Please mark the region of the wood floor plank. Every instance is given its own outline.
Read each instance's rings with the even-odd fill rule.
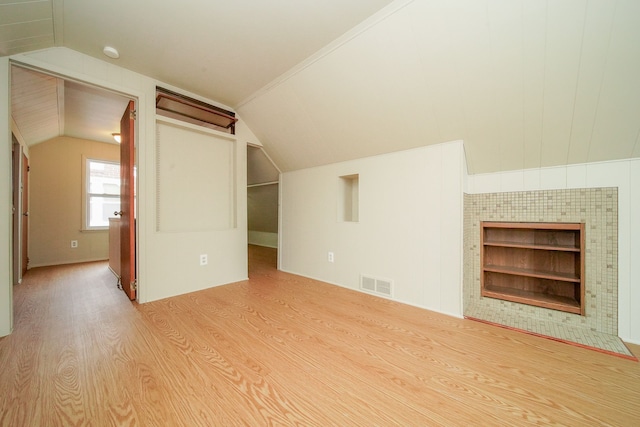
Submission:
[[[122,426],[148,425],[179,426],[291,425],[312,426],[534,425],[640,425],[640,363],[469,320],[458,319],[275,270],[275,250],[250,247],[250,280],[141,305],[128,301],[104,262],[32,269],[14,291],[15,331],[0,341],[0,426],[71,425]],[[629,345],[634,354],[640,354],[640,346]]]

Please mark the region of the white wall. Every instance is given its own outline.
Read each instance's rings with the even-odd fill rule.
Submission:
[[[246,145],[237,141],[230,135],[183,123],[179,126],[166,126],[177,122],[163,117],[161,126],[165,129],[172,129],[172,134],[158,130],[161,145],[179,143],[187,150],[194,148],[190,154],[201,157],[187,165],[188,158],[176,155],[153,164],[154,168],[166,162],[165,169],[156,170],[153,175],[158,177],[151,192],[154,199],[153,204],[147,203],[147,208],[152,208],[154,215],[154,229],[150,230],[146,240],[149,244],[147,255],[148,270],[145,276],[148,284],[146,297],[148,301],[203,289],[216,285],[247,279],[246,194]],[[218,196],[209,202],[198,205],[213,218],[202,218],[201,212],[191,212],[198,207],[191,203],[184,203],[180,210],[172,209],[155,199],[157,187],[160,183],[160,196],[176,196],[177,188],[163,190],[171,177],[174,181],[209,180],[216,174],[203,173],[205,167],[226,172],[235,171],[235,183],[222,178],[231,188],[227,189],[201,183],[192,186],[207,188],[196,194],[182,194],[182,200],[187,201],[214,195]],[[185,176],[181,180],[165,173],[169,167],[175,170],[185,169]],[[222,159],[213,159],[211,155],[214,144],[219,146],[213,152],[224,153],[225,167],[218,163]],[[208,265],[199,266],[200,254],[208,255]],[[236,147],[232,154],[228,152],[228,140],[233,140]],[[182,227],[173,227],[180,221],[179,213],[184,210]],[[226,222],[219,215],[235,215]],[[196,150],[204,144],[211,144],[209,149]],[[181,191],[189,193],[190,189],[185,185]],[[235,206],[230,206],[229,198],[233,199]],[[177,137],[172,141],[167,140],[172,136]],[[165,221],[169,215],[172,222]]]
[[[0,336],[5,336],[11,332],[13,323],[12,300],[13,281],[12,266],[12,211],[11,170],[11,148],[12,144],[9,115],[10,101],[9,78],[9,62],[7,57],[0,57]]]
[[[246,141],[256,138],[241,130],[247,127],[242,125],[236,136],[236,182],[237,220],[235,229],[219,231],[213,235],[206,233],[157,233],[156,228],[156,193],[155,90],[156,84],[162,84],[150,78],[65,48],[54,48],[15,56],[9,57],[19,62],[120,92],[138,99],[137,143],[138,177],[138,240],[139,302],[146,302],[203,288],[245,279],[247,275],[246,174]],[[11,168],[7,157],[10,152],[9,111],[9,72],[8,57],[0,58],[0,163],[0,264],[0,335],[6,335],[11,330],[11,276],[10,261],[11,257],[10,174]],[[209,254],[209,268],[200,267],[198,261],[201,253]],[[183,92],[187,95],[215,104],[194,94]]]
[[[462,316],[462,245],[464,158],[463,144],[459,141],[281,174],[281,190],[280,265],[283,270],[357,290],[361,274],[394,281],[393,300],[456,316]],[[359,222],[340,222],[338,213],[339,187],[339,176],[359,174]],[[335,263],[327,262],[328,251],[335,253]]]
[[[119,145],[68,137],[57,137],[32,146],[30,152],[29,193],[29,242],[28,246],[29,269],[37,267],[102,260],[108,259],[109,254],[108,230],[84,231],[84,178],[86,160],[90,159],[120,162],[120,149]],[[73,239],[78,243],[76,248],[71,248],[70,243]]]
[[[485,193],[519,191],[603,187],[617,187],[619,204],[618,231],[618,334],[624,341],[640,344],[640,261],[640,197],[640,159],[585,164],[497,173],[474,175],[468,177],[468,193]]]

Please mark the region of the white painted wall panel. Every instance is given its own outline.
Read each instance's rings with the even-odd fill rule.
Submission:
[[[548,2],[547,7],[549,12],[546,29],[545,75],[543,118],[544,122],[542,140],[541,161],[543,165],[550,166],[566,164],[568,153],[578,71],[580,67],[580,52],[584,21],[585,7],[580,0],[558,2]]]
[[[523,171],[524,185],[523,190],[535,190],[541,188],[541,176],[540,169],[527,169]]]
[[[573,165],[567,166],[566,171],[566,184],[567,188],[587,188],[587,164],[577,164]]]
[[[460,296],[461,292],[463,151],[461,142],[455,142],[286,173],[282,174],[281,239],[281,269],[358,290],[360,273],[394,281],[393,299],[457,316],[461,315]],[[359,222],[344,222],[339,220],[337,209],[338,202],[339,176],[359,174],[360,213]],[[335,254],[335,263],[326,261],[329,250]]]
[[[395,13],[397,18],[384,20],[378,24],[379,28],[376,32],[376,43],[384,54],[384,80],[376,87],[380,90],[383,103],[380,107],[385,111],[385,117],[392,112],[402,112],[402,114],[393,114],[393,125],[398,138],[414,146],[423,146],[425,141],[441,141],[437,120],[434,113],[436,107],[429,91],[429,84],[423,70],[429,66],[423,63],[418,46],[414,37],[413,27],[404,24],[410,20],[411,8],[405,8]],[[414,127],[416,123],[422,124],[419,128]]]
[[[576,164],[584,163],[589,161],[589,152],[600,95],[602,91],[602,83],[607,62],[607,57],[611,39],[611,33],[615,9],[606,1],[587,2],[585,25],[581,49],[580,66],[576,90],[575,103],[572,120],[568,158],[568,162]]]
[[[429,84],[428,89],[428,95],[436,107],[435,114],[439,129],[440,141],[446,141],[462,139],[459,130],[459,124],[465,122],[460,105],[460,94],[459,75],[468,71],[461,68],[456,53],[456,43],[460,44],[460,39],[455,33],[460,29],[452,19],[456,6],[448,2],[442,0],[430,2],[414,2],[408,8],[409,15],[405,24],[413,28],[422,66],[421,71]]]
[[[620,335],[635,343],[640,343],[640,241],[640,159],[635,159],[630,162],[629,187],[629,237],[630,241],[628,262],[629,268],[628,297],[627,301],[619,299],[620,315]],[[624,324],[621,320],[625,320]]]
[[[12,205],[11,150],[12,143],[9,112],[10,104],[9,87],[10,89],[9,79],[10,71],[8,57],[0,57],[0,151],[0,199],[0,271],[3,271],[0,275],[0,337],[7,335],[11,332],[13,323],[13,306],[12,302],[13,296],[12,263]]]
[[[474,189],[474,193],[480,193],[491,192],[491,189],[501,188],[501,175],[497,173],[493,174],[486,174],[470,175],[469,180]]]
[[[545,168],[541,169],[540,180],[540,189],[558,189],[566,187],[566,167],[561,167],[559,168]]]
[[[514,171],[510,172],[505,172],[500,174],[500,187],[506,191],[517,191],[521,190],[524,186],[524,175],[523,171]]]
[[[488,1],[488,22],[491,44],[491,51],[488,55],[493,65],[493,92],[491,96],[494,100],[493,111],[494,125],[487,129],[494,134],[500,145],[499,153],[500,165],[500,170],[506,170],[505,165],[512,165],[511,169],[522,169],[524,165],[524,136],[522,131],[524,119],[522,108],[522,102],[524,90],[522,38],[512,36],[522,32],[522,3],[508,0]],[[502,111],[498,116],[494,111]]]
[[[640,131],[640,101],[640,86],[639,82],[640,70],[639,28],[638,21],[640,14],[640,1],[627,1],[618,3],[611,34],[610,45],[616,47],[610,49],[608,53],[605,72],[601,87],[601,91],[589,154],[589,161],[629,158],[633,150],[634,145]],[[630,84],[620,84],[625,81],[633,82]]]
[[[419,219],[419,223],[424,224],[424,239],[422,248],[424,252],[421,272],[424,276],[424,281],[422,299],[422,305],[427,308],[440,311],[443,292],[443,272],[441,267],[443,260],[442,243],[444,238],[441,224],[446,214],[439,209],[432,209],[428,214]],[[434,146],[430,153],[434,154],[424,158],[424,170],[428,171],[416,189],[429,188],[428,198],[422,202],[432,206],[439,206],[443,197],[443,186],[447,184],[443,177],[444,167],[442,159],[442,146]]]
[[[523,30],[522,34],[523,40],[523,81],[525,82],[523,94],[523,109],[524,125],[523,129],[524,141],[524,161],[523,168],[527,169],[540,166],[543,132],[543,116],[545,73],[545,61],[546,35],[545,30],[547,23],[547,2],[523,2]]]
[[[463,262],[463,216],[459,216],[455,210],[458,206],[463,207],[464,155],[462,143],[441,144],[441,156],[442,162],[441,185],[440,221],[441,239],[441,262],[439,268],[441,279],[441,300],[437,311],[456,316],[462,315],[462,294]]]
[[[465,95],[461,97],[461,112],[464,117],[464,133],[460,133],[457,138],[468,140],[472,135],[477,144],[467,144],[465,148],[470,151],[467,159],[475,164],[482,164],[489,162],[494,165],[498,166],[500,161],[494,154],[499,151],[500,139],[487,137],[490,132],[498,129],[502,119],[494,114],[496,100],[495,87],[492,83],[494,74],[498,65],[494,62],[495,58],[492,56],[490,30],[488,23],[488,16],[487,5],[482,2],[471,2],[462,9],[460,13],[453,16],[457,23],[451,30],[451,37],[457,40],[456,43],[466,46],[464,53],[454,52],[456,59],[460,64],[460,72],[463,77],[459,79],[460,91]],[[425,69],[430,66],[425,63]],[[469,166],[473,169],[471,162]]]

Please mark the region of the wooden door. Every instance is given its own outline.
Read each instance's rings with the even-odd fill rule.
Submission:
[[[23,153],[22,158],[22,216],[23,214],[22,223],[22,246],[21,260],[22,276],[26,274],[28,267],[28,227],[29,209],[28,186],[28,178],[29,166],[28,159]]]
[[[121,136],[120,166],[121,182],[121,230],[120,249],[121,263],[120,267],[122,288],[131,300],[136,299],[136,262],[135,249],[136,245],[135,238],[135,205],[134,192],[135,188],[134,175],[135,154],[134,147],[134,124],[135,118],[134,101],[130,101],[122,117],[120,126]]]

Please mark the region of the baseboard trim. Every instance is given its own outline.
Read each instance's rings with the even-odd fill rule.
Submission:
[[[35,268],[55,266],[74,264],[86,263],[91,262],[108,261],[108,258],[98,258],[94,259],[78,260],[67,261],[63,261],[51,263],[45,263],[41,264],[29,265],[28,270]]]

